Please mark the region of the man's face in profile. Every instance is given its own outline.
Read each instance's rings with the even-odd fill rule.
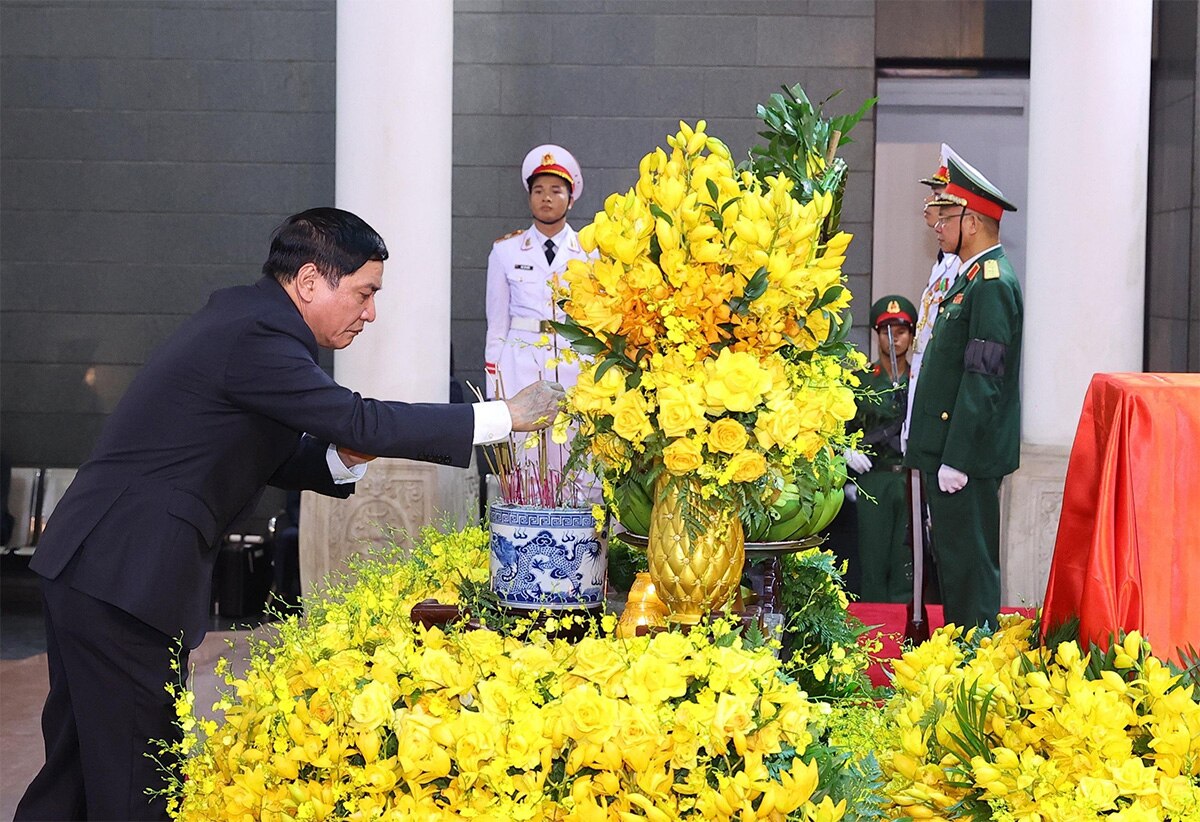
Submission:
[[[373,322],[376,316],[374,296],[382,287],[383,263],[379,261],[369,261],[356,271],[341,278],[336,289],[331,287],[326,279],[319,275],[313,287],[311,304],[305,316],[306,321],[320,346],[333,349],[341,349],[347,347],[365,327],[366,323]]]

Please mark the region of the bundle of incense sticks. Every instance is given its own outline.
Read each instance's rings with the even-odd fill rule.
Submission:
[[[585,503],[582,490],[572,476],[568,477],[561,467],[552,466],[547,431],[531,434],[510,434],[505,441],[483,447],[490,472],[498,477],[501,500],[505,504],[552,508],[561,507],[579,507]],[[505,397],[502,375],[497,374],[498,397]],[[477,386],[467,383],[480,402],[485,400]],[[526,437],[536,437],[536,448],[526,448]],[[521,454],[535,452],[532,458],[521,459]]]

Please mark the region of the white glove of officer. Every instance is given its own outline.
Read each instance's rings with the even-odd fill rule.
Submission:
[[[938,484],[941,491],[948,494],[952,494],[957,492],[967,485],[968,481],[968,476],[964,473],[943,463],[938,470]]]
[[[864,474],[871,470],[873,463],[871,459],[864,453],[853,449],[846,449],[844,456],[848,467],[859,474]]]
[[[857,487],[853,481],[847,481],[843,488],[845,501],[852,504],[857,503]]]

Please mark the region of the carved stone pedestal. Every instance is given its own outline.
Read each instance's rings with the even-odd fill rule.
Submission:
[[[402,545],[407,534],[414,534],[427,525],[447,525],[461,527],[479,520],[479,475],[473,459],[470,468],[456,468],[406,460],[379,459],[371,463],[364,480],[358,483],[355,494],[345,501],[309,492],[302,495],[300,531],[300,566],[303,593],[307,594],[331,572],[345,572],[347,558],[354,553],[364,554],[373,547],[386,545],[394,537]]]
[[[1002,603],[1008,606],[1040,606],[1043,602],[1057,531],[1070,449],[1066,447],[1023,444],[1021,448],[1021,467],[1003,483],[1001,494],[1001,533]]]

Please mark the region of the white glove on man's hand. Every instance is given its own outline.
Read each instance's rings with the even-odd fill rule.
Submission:
[[[866,473],[871,470],[873,463],[871,459],[865,454],[854,449],[848,449],[843,453],[848,467],[857,473],[862,474]]]
[[[938,484],[941,491],[948,494],[952,494],[957,492],[967,485],[968,481],[968,476],[964,473],[943,463],[938,470]]]
[[[847,481],[843,488],[845,501],[851,503],[856,503],[857,499],[857,486],[851,481]]]

